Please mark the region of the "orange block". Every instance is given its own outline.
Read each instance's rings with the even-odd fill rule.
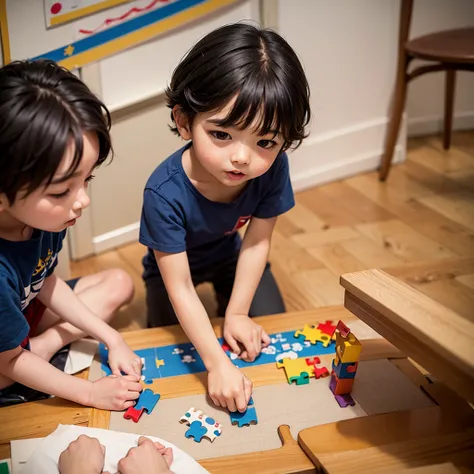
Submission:
[[[334,377],[335,381],[335,385],[334,385],[332,390],[334,395],[340,395],[349,394],[352,390],[354,380],[353,378],[349,379],[340,379],[333,373],[332,377]]]

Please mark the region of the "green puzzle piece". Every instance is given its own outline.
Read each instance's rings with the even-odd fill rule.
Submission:
[[[8,464],[6,461],[0,461],[0,474],[10,474],[10,472]]]
[[[289,382],[290,384],[295,381],[296,383],[296,385],[301,385],[310,383],[309,382],[309,374],[306,372],[301,372],[299,376],[291,377],[289,378]]]

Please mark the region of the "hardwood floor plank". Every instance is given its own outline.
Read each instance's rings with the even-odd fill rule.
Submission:
[[[433,260],[446,258],[454,256],[454,253],[444,247],[435,241],[424,236],[402,222],[398,220],[384,221],[372,224],[364,224],[356,226],[357,230],[362,234],[376,242],[399,258],[406,262],[413,262],[422,261],[430,259]]]

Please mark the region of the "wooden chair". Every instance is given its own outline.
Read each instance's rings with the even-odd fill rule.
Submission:
[[[386,180],[390,169],[394,150],[398,137],[401,118],[405,104],[407,85],[412,79],[427,73],[446,70],[444,132],[444,149],[450,148],[456,70],[474,71],[474,28],[468,28],[443,31],[408,40],[413,7],[413,0],[401,0],[401,9],[398,48],[398,61],[396,81],[391,115],[388,127],[385,148],[379,172],[380,181]],[[434,64],[425,65],[415,68],[410,72],[408,71],[410,63],[415,58],[434,62]]]

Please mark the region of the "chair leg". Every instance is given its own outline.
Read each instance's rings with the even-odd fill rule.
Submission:
[[[455,91],[456,73],[455,69],[446,71],[445,88],[445,99],[444,122],[443,144],[444,150],[449,150],[451,143],[452,122],[453,118],[454,98]]]
[[[409,61],[407,56],[405,53],[404,60],[399,63],[399,69],[397,72],[397,77],[390,120],[388,125],[384,151],[379,172],[379,177],[380,181],[385,181],[389,173],[395,147],[398,137],[400,124],[405,104],[406,93],[408,81],[407,76],[407,69]]]

